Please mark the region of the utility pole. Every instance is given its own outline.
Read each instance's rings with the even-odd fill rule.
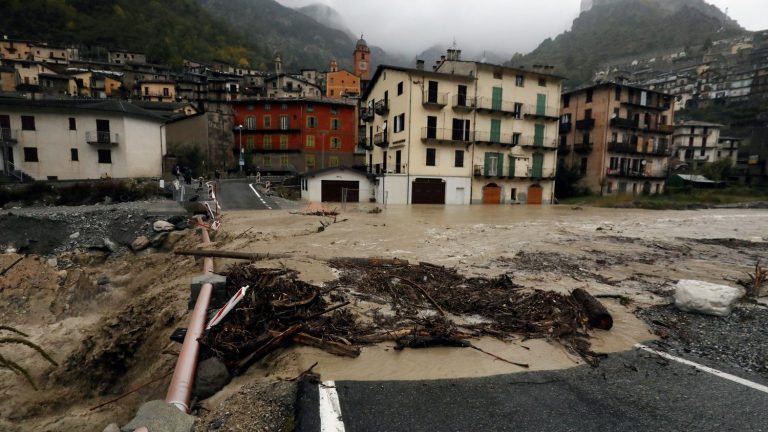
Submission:
[[[244,157],[242,143],[242,137],[243,125],[241,124],[237,126],[237,127],[239,131],[239,170],[242,175],[244,164]]]

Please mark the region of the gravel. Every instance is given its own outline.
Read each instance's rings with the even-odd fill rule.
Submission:
[[[241,431],[287,432],[295,430],[294,407],[297,387],[296,382],[259,382],[246,385],[219,405],[197,419],[194,430],[198,432],[205,431],[232,432]]]
[[[760,330],[768,327],[768,309],[764,307],[743,305],[738,307],[728,317],[719,317],[681,312],[673,306],[656,306],[639,311],[638,316],[645,320],[662,340],[655,343],[660,348],[673,354],[688,358],[693,356],[713,365],[724,365],[754,373],[768,379],[768,332]]]

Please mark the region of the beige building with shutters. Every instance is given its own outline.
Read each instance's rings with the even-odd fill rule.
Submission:
[[[367,164],[369,172],[377,176],[376,200],[396,204],[536,204],[551,203],[553,199],[558,130],[559,106],[562,78],[545,73],[471,61],[462,61],[459,50],[449,50],[448,55],[430,70],[425,70],[422,63],[414,69],[380,65],[362,97],[361,118],[366,126],[360,142],[368,147]]]

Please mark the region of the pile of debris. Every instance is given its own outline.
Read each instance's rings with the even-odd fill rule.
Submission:
[[[581,289],[569,295],[548,291],[525,289],[515,284],[509,274],[496,278],[464,277],[455,270],[426,263],[413,265],[397,260],[340,259],[329,263],[341,273],[339,279],[321,288],[299,280],[295,272],[282,269],[264,269],[248,264],[233,266],[227,274],[227,296],[233,296],[243,287],[250,287],[244,297],[221,322],[207,330],[201,340],[205,357],[218,357],[234,374],[242,373],[253,363],[275,350],[293,343],[313,346],[337,355],[352,357],[359,355],[360,346],[394,340],[397,349],[437,346],[469,347],[482,351],[468,340],[488,335],[505,341],[519,336],[524,339],[544,338],[556,341],[594,366],[600,355],[591,351],[587,332],[590,327],[610,329],[612,321],[604,306]],[[393,313],[356,314],[344,308],[353,303],[366,302],[389,307]],[[528,367],[485,352],[498,359],[524,367]]]

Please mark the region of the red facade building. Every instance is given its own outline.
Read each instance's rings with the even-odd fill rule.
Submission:
[[[328,167],[362,165],[365,152],[357,146],[357,133],[356,104],[337,100],[315,99],[259,99],[233,102],[235,118],[234,141],[232,151],[236,161],[241,148],[244,155],[246,169],[254,170],[266,174],[295,174]]]

